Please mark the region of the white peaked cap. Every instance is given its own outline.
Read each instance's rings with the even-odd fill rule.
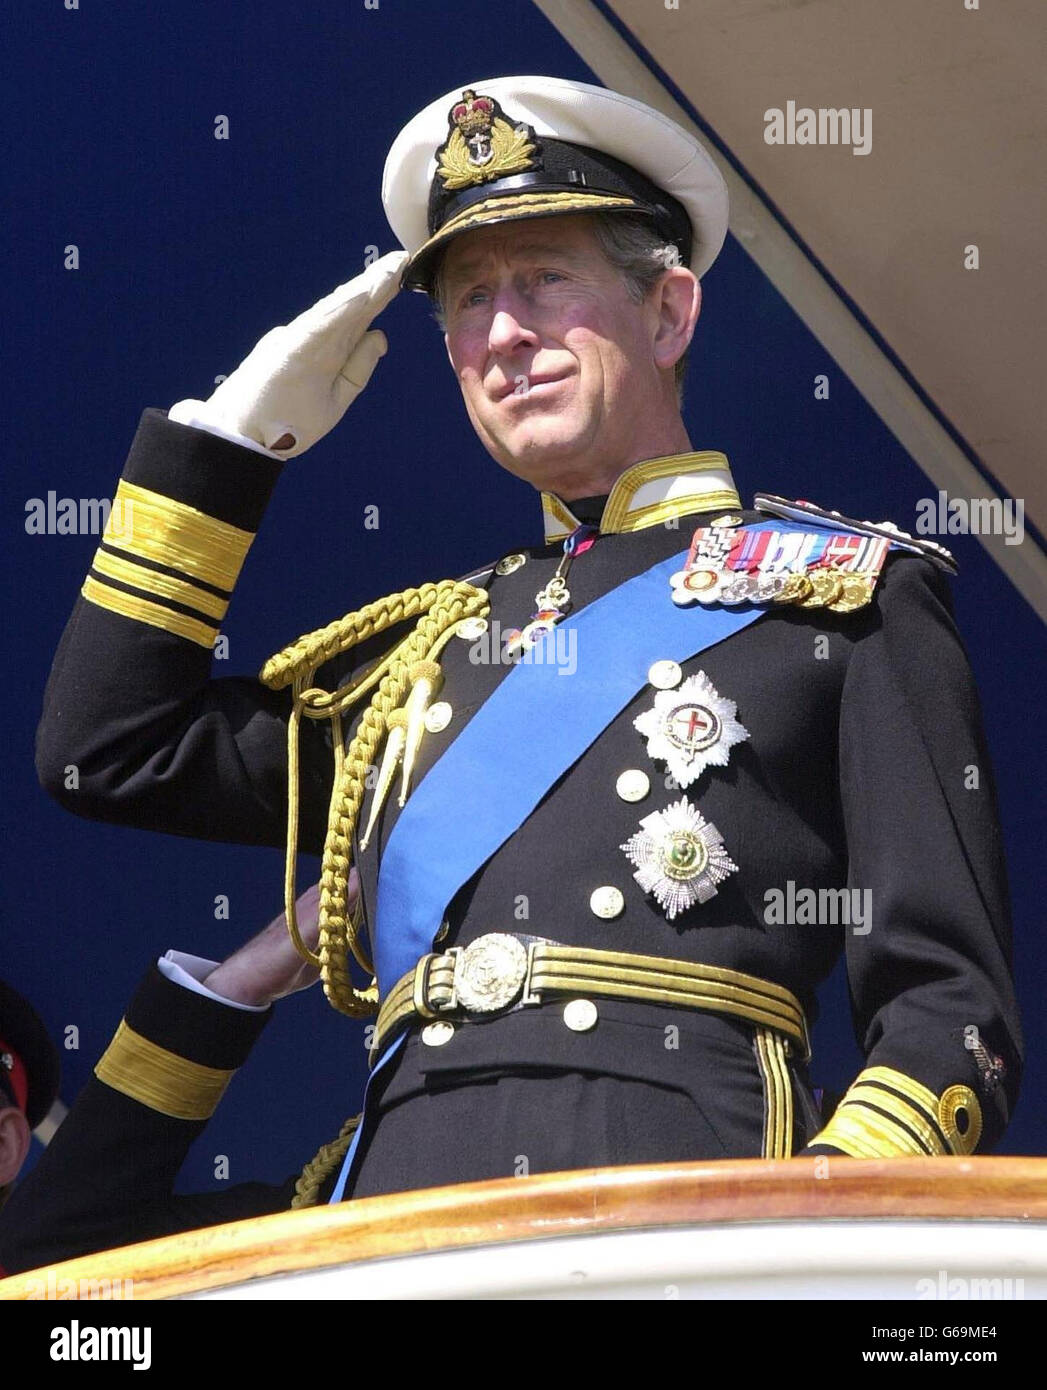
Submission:
[[[382,199],[391,228],[412,259],[404,271],[404,286],[428,289],[439,249],[458,234],[489,223],[581,212],[632,212],[650,216],[668,240],[680,246],[681,258],[699,277],[709,268],[722,246],[728,226],[727,188],[716,165],[700,141],[667,117],[639,101],[598,86],[549,76],[494,77],[459,87],[430,103],[404,126],[390,147],[383,174]]]

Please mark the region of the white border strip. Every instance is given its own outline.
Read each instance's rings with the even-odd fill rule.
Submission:
[[[712,147],[706,146],[727,182],[731,206],[730,229],[739,242],[936,487],[955,497],[994,499],[998,497],[831,286],[753,190]],[[674,120],[704,142],[702,132],[589,0],[532,0],[537,7],[607,87],[644,102]],[[1006,576],[1039,616],[1047,622],[1047,556],[1027,532],[1020,545],[1007,545],[1002,535],[979,534],[980,541]]]

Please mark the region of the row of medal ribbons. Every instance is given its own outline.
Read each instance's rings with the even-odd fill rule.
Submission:
[[[891,542],[883,537],[819,532],[781,532],[773,528],[703,527],[696,529],[684,569],[671,576],[672,599],[677,605],[701,604],[780,603],[845,612],[857,609],[869,603]]]

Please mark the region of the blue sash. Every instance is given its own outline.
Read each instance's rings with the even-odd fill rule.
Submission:
[[[555,630],[548,638],[544,662],[517,664],[413,791],[391,834],[382,856],[372,945],[381,998],[430,949],[445,909],[458,890],[517,829],[555,783],[648,682],[648,669],[657,659],[684,662],[762,617],[766,609],[747,604],[712,608],[678,606],[671,601],[669,577],[684,567],[688,553],[683,551],[627,581],[560,623],[559,632],[574,630],[577,668],[569,675],[552,658]],[[773,529],[806,531],[812,528],[776,522]]]

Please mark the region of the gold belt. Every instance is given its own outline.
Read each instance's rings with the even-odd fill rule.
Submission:
[[[370,1054],[372,1066],[385,1044],[406,1021],[458,1018],[540,1004],[546,996],[583,995],[701,1010],[743,1018],[758,1026],[773,1029],[801,1048],[804,1061],[810,1058],[809,1034],[803,1009],[791,992],[782,986],[733,970],[687,961],[531,940],[528,945],[509,933],[491,933],[467,945],[425,955],[392,988],[378,1012]]]

